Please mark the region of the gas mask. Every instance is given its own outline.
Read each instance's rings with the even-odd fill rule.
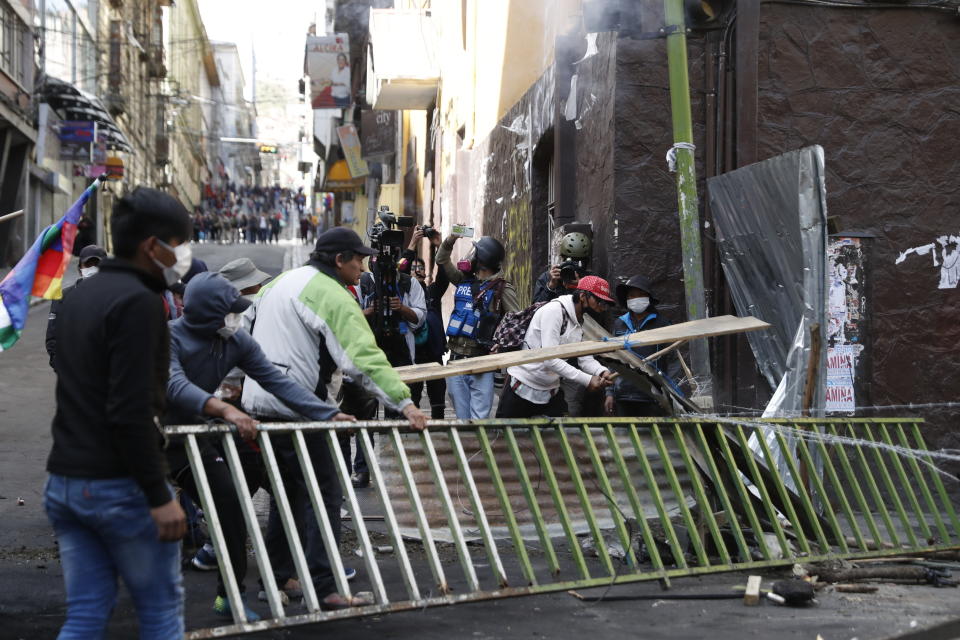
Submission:
[[[234,335],[242,326],[242,318],[240,313],[228,313],[224,319],[224,327],[220,328],[217,332],[219,336],[225,339],[228,339]]]
[[[175,264],[168,267],[154,257],[153,262],[163,270],[163,276],[167,286],[171,286],[177,282],[188,273],[191,266],[192,254],[192,250],[189,244],[182,244],[174,248],[161,240],[157,239],[157,243],[172,252],[176,258]]]

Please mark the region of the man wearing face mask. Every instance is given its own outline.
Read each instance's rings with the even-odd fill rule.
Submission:
[[[627,309],[626,313],[616,319],[613,329],[614,335],[619,336],[670,325],[656,309],[657,299],[653,294],[653,288],[649,279],[641,275],[636,275],[624,283],[617,284],[616,296],[620,306]],[[660,416],[665,415],[659,404],[647,394],[621,377],[611,386],[607,388],[604,403],[605,414],[631,417]],[[641,347],[631,347],[631,352],[642,359],[651,355],[660,347],[656,345]],[[666,373],[677,373],[672,369]],[[670,358],[675,361],[675,356],[671,354]],[[653,366],[658,366],[656,362],[651,362]],[[678,363],[674,369],[679,369]]]
[[[57,538],[66,589],[67,617],[60,637],[102,638],[116,601],[118,575],[122,578],[138,612],[141,638],[180,638],[184,632],[179,540],[185,533],[185,517],[168,482],[158,418],[163,413],[168,372],[169,336],[160,293],[189,269],[191,226],[190,215],[174,197],[157,190],[141,187],[117,201],[110,221],[116,258],[101,260],[99,274],[84,281],[81,295],[70,295],[62,301],[56,331],[57,410],[52,425],[53,446],[47,463],[48,477],[43,503]]]
[[[102,260],[107,258],[107,254],[101,247],[94,245],[87,245],[81,251],[78,258],[78,265],[80,277],[73,286],[63,289],[62,299],[52,301],[49,311],[46,335],[46,349],[49,355],[49,364],[53,369],[56,350],[56,320],[64,298],[82,284],[84,280],[93,276],[99,271],[99,265]]]
[[[594,392],[612,385],[612,373],[589,355],[577,359],[577,367],[560,358],[507,368],[509,377],[504,386],[497,412],[497,418],[526,418],[538,416],[561,417],[569,414],[561,387],[561,380],[569,380]],[[573,294],[559,297],[539,308],[534,314],[526,331],[523,349],[534,349],[582,342],[584,314],[590,311],[601,313],[612,304],[609,283],[598,276],[587,276],[580,279]]]
[[[445,271],[451,283],[455,285],[454,306],[446,331],[451,360],[481,356],[489,352],[494,331],[504,313],[520,311],[516,290],[505,278],[501,267],[506,254],[503,245],[493,237],[484,237],[474,243],[471,253],[455,265],[450,261],[453,247],[460,234],[451,234],[441,244],[436,253],[436,264]],[[487,419],[492,411],[494,391],[494,372],[448,377],[448,390],[458,419]]]
[[[215,397],[213,392],[231,369],[237,367],[299,415],[313,421],[353,420],[333,406],[324,402],[286,376],[270,362],[248,332],[241,328],[240,314],[250,306],[250,301],[240,295],[235,287],[218,273],[206,272],[195,276],[185,288],[183,317],[170,323],[170,378],[166,389],[170,409],[164,421],[169,424],[193,424],[203,416],[218,418],[237,426],[241,437],[247,441],[255,440],[257,422],[235,407]],[[247,561],[245,527],[235,489],[221,452],[208,440],[202,442],[201,454],[216,505],[231,562],[242,592]],[[168,447],[167,456],[173,477],[196,503],[200,500],[182,443]],[[224,616],[232,615],[220,575],[213,611]],[[248,620],[256,619],[256,614],[247,610]]]

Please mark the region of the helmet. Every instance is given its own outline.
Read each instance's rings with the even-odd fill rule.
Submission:
[[[474,243],[476,260],[477,264],[486,267],[495,271],[499,270],[505,256],[505,250],[503,246],[499,241],[492,237],[487,236],[481,238]]]
[[[589,258],[591,251],[591,240],[587,235],[581,232],[572,232],[564,235],[561,240],[560,245],[560,255],[564,257],[575,258]]]

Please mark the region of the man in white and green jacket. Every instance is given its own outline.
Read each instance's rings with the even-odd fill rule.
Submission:
[[[318,237],[315,249],[307,265],[282,273],[264,288],[258,301],[253,335],[270,361],[296,382],[325,396],[325,383],[336,369],[362,382],[364,388],[387,407],[403,414],[414,429],[426,428],[426,416],[412,404],[409,391],[376,343],[373,332],[347,286],[356,286],[364,269],[362,259],[377,252],[364,245],[357,233],[345,228],[333,228]],[[308,565],[319,597],[326,596],[324,604],[332,608],[366,603],[346,600],[336,593],[333,577],[292,444],[287,438],[276,438],[274,444],[285,485],[297,519],[305,534]],[[315,432],[306,436],[319,484],[334,532],[339,537],[342,494],[323,434]],[[242,403],[243,409],[262,421],[293,421],[303,419],[253,380],[248,379],[243,390]],[[268,528],[266,544],[279,586],[294,590],[298,587],[282,528],[277,518],[272,518]]]

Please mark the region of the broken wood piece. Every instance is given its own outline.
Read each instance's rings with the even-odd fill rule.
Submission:
[[[760,600],[760,592],[762,577],[760,576],[749,576],[743,600],[745,606],[755,606],[759,604]]]
[[[834,586],[835,591],[842,593],[855,593],[860,594],[875,593],[880,588],[874,585],[858,584],[838,584]]]
[[[680,346],[686,342],[686,340],[678,340],[669,346],[654,353],[647,357],[643,358],[643,362],[647,363],[651,362],[668,353],[676,349]]]
[[[869,581],[876,581],[899,580],[921,582],[927,582],[929,578],[929,570],[923,566],[903,565],[894,566],[877,566],[849,569],[832,570],[824,568],[820,568],[820,579],[832,583],[846,583],[864,580]]]
[[[586,341],[577,343],[488,355],[451,361],[446,364],[433,363],[407,366],[396,369],[403,381],[408,384],[460,375],[478,374],[518,365],[534,363],[554,359],[566,359],[613,352],[624,349],[627,344],[631,346],[649,346],[701,338],[762,330],[768,328],[769,324],[751,316],[741,318],[727,315],[681,323],[639,332],[602,341]]]

